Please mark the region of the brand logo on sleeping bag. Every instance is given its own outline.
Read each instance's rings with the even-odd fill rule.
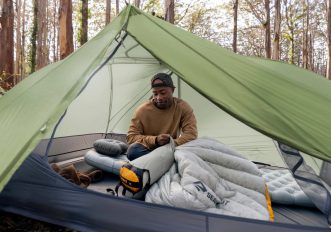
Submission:
[[[220,204],[225,206],[226,205],[230,202],[229,201],[225,199],[220,199],[220,201],[212,194],[209,192],[206,191],[208,190],[207,189],[204,184],[200,181],[195,181],[197,182],[193,182],[193,183],[198,191],[200,192],[200,191],[204,193],[206,192],[207,192],[207,196],[207,198],[209,198],[215,205],[219,205]]]
[[[207,190],[203,183],[201,181],[197,181],[192,183],[195,184],[196,189],[199,191],[206,192]]]

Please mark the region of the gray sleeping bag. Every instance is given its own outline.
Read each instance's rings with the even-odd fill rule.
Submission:
[[[208,138],[200,138],[180,146],[176,147],[175,156],[175,162],[167,173],[160,178],[150,189],[147,193],[145,200],[149,202],[166,205],[229,215],[264,220],[269,220],[269,214],[265,194],[266,188],[264,180],[255,164],[244,158],[239,154],[218,141]]]

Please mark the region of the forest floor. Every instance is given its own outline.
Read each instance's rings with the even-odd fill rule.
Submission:
[[[60,226],[40,221],[21,216],[14,214],[8,213],[1,211],[0,212],[0,231],[3,232],[19,232],[17,231],[24,232],[76,232],[76,230],[74,230]]]

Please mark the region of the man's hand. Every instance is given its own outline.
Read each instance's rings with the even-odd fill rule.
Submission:
[[[161,134],[157,136],[156,141],[157,145],[161,146],[166,144],[169,143],[170,139],[170,135],[168,134]]]

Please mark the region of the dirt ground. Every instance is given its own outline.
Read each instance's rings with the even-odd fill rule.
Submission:
[[[0,211],[0,231],[2,232],[6,231],[15,232],[21,231],[19,232],[76,232],[76,230],[74,230],[67,228],[35,220],[25,217],[13,214]]]

